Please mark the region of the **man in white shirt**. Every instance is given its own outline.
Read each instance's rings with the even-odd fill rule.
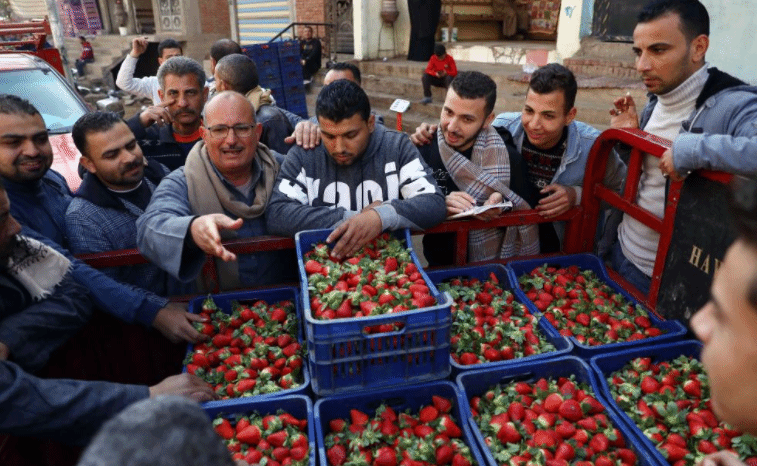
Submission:
[[[149,76],[141,78],[135,78],[134,73],[139,58],[146,50],[148,46],[148,42],[146,38],[135,38],[132,42],[132,49],[128,55],[124,58],[116,78],[116,85],[121,89],[132,94],[153,99],[153,104],[157,105],[161,103],[161,99],[158,93],[160,87],[157,76]],[[183,56],[183,51],[181,46],[175,39],[165,39],[158,44],[158,64],[160,65],[165,61],[174,56]]]

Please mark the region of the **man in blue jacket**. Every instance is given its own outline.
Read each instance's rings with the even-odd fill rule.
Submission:
[[[118,282],[72,257],[67,250],[69,243],[65,225],[65,212],[72,199],[72,195],[61,175],[50,169],[53,155],[44,121],[37,109],[24,99],[11,95],[0,95],[0,178],[3,182],[11,203],[11,213],[24,227],[23,233],[44,243],[61,252],[71,260],[73,277],[79,283],[87,287],[94,304],[99,308],[128,323],[140,323],[146,326],[153,326],[174,342],[190,339],[194,331],[184,306],[154,294]]]
[[[11,213],[12,207],[2,183],[0,182],[0,410],[0,434],[50,438],[61,442],[81,445],[87,442],[102,423],[136,400],[163,394],[183,395],[199,401],[207,401],[214,398],[211,387],[199,378],[185,374],[170,377],[152,387],[101,382],[72,380],[41,379],[30,374],[44,366],[50,356],[88,320],[92,312],[92,303],[89,290],[77,282],[75,267],[67,257],[46,244],[22,234],[22,228]],[[0,138],[0,144],[6,144],[5,139]]]
[[[699,1],[683,0],[656,0],[643,7],[634,30],[634,50],[637,56],[636,67],[651,95],[639,118],[633,98],[623,96],[615,101],[611,121],[613,127],[640,128],[649,133],[673,141],[672,148],[666,151],[660,159],[647,155],[644,160],[637,201],[639,205],[662,219],[664,212],[667,178],[679,180],[694,169],[709,169],[749,175],[757,173],[757,97],[757,89],[730,75],[708,66],[705,57],[709,44],[709,14]],[[659,241],[660,234],[625,214],[618,230],[618,240],[612,250],[612,266],[644,293],[648,293]]]
[[[543,216],[549,218],[563,213],[580,202],[585,168],[590,150],[600,132],[591,126],[576,120],[575,100],[577,92],[577,84],[573,73],[562,65],[548,64],[538,69],[532,74],[523,109],[520,113],[501,113],[490,124],[495,128],[505,129],[510,133],[517,150],[521,153],[529,184],[536,196],[527,200]],[[564,229],[563,223],[540,223],[539,232],[541,252],[555,252],[560,250]],[[618,191],[625,179],[626,167],[614,153],[608,161],[604,179],[605,186]],[[423,123],[412,137],[415,144],[422,145],[429,141],[428,130],[433,128]]]

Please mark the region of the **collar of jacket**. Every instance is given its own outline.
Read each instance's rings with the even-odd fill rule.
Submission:
[[[571,163],[579,158],[580,154],[580,137],[575,119],[567,126],[568,130],[566,141],[566,147],[561,162],[560,167],[564,167],[566,164]],[[519,152],[522,152],[523,141],[526,136],[522,121],[519,116],[516,130],[512,134],[516,146]]]
[[[118,210],[126,210],[122,201],[112,192],[95,176],[88,172],[84,176],[76,196],[84,199],[95,205],[105,208],[110,208]],[[145,168],[143,181],[149,181],[156,186],[159,184],[165,173],[159,163],[148,159],[148,164]]]

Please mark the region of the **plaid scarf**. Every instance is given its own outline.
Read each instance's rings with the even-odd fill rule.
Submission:
[[[459,188],[469,194],[480,204],[485,203],[493,192],[500,192],[504,198],[512,202],[515,210],[527,210],[531,208],[526,201],[509,189],[510,175],[510,163],[507,148],[501,137],[493,127],[489,126],[480,131],[474,144],[471,161],[447,144],[440,128],[437,132],[438,144],[441,158],[452,179]],[[509,228],[495,228],[469,231],[468,240],[468,255],[471,262],[506,258],[514,256],[539,254],[539,246],[538,225],[522,225]]]

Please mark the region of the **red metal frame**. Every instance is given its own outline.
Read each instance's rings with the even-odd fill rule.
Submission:
[[[664,217],[660,219],[636,203],[644,156],[648,153],[659,158],[670,146],[670,142],[637,129],[609,129],[602,133],[592,148],[586,167],[581,203],[558,217],[546,219],[533,210],[509,212],[490,222],[475,220],[458,220],[446,221],[431,229],[414,234],[455,233],[456,240],[455,265],[467,264],[467,234],[471,230],[558,221],[566,221],[566,230],[562,252],[568,254],[593,251],[596,231],[602,203],[606,203],[630,215],[661,234],[649,295],[644,296],[614,271],[610,270],[610,275],[639,300],[654,310],[665,260],[670,244],[677,206],[683,182],[671,182]],[[604,186],[603,181],[608,158],[611,152],[619,142],[631,147],[625,190],[619,194]],[[255,252],[294,248],[294,241],[290,238],[266,236],[257,238],[232,240],[224,243],[229,250],[237,254],[247,254]],[[137,264],[146,262],[136,249],[78,256],[94,267],[106,267]],[[218,292],[218,280],[214,262],[209,259],[202,271],[214,290]],[[718,182],[728,183],[732,176],[721,172],[701,171],[701,175]]]

